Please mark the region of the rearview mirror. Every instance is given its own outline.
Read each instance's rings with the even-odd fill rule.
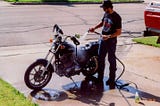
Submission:
[[[64,34],[61,28],[56,24],[53,26],[53,32],[56,31],[56,33],[59,33],[63,35]]]

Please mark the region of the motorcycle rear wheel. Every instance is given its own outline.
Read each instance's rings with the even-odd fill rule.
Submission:
[[[43,60],[38,60],[40,61],[37,61],[31,64],[27,69],[25,73],[24,78],[25,83],[30,89],[39,90],[46,86],[50,80],[52,76],[51,66],[49,64],[49,66],[46,70],[45,66],[46,67],[48,62]]]
[[[92,56],[88,61],[86,65],[83,69],[82,74],[85,76],[91,76],[95,74],[97,72],[98,68],[98,57],[96,56]]]

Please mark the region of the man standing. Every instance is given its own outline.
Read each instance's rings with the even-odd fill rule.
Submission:
[[[119,36],[121,34],[122,22],[120,15],[113,10],[113,6],[111,1],[109,0],[105,0],[100,7],[103,8],[104,12],[105,12],[101,22],[97,25],[94,27],[89,29],[90,32],[94,32],[97,28],[103,27],[102,30],[102,40],[101,38],[98,54],[99,52],[99,60],[98,79],[99,81],[103,81],[104,72],[105,64],[105,59],[107,52],[108,54],[108,60],[110,64],[109,68],[110,72],[109,73],[109,78],[107,82],[106,80],[106,84],[109,85],[110,89],[115,89],[115,85],[116,69],[117,71],[116,64],[116,58],[115,51],[116,53],[117,36]]]

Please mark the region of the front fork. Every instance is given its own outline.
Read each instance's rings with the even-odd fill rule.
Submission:
[[[53,50],[53,45],[49,50],[45,58],[43,59],[47,61],[47,64],[43,70],[42,74],[40,75],[43,76],[44,76],[45,72],[49,71],[47,69],[50,69],[48,68],[50,64],[51,65],[53,64],[51,64],[53,60],[53,59],[55,56],[55,54]],[[52,66],[53,68],[52,72],[54,72],[54,66]],[[49,60],[49,58],[50,58],[50,59]]]

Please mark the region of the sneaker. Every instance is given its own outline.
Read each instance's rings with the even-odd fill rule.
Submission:
[[[115,82],[109,85],[109,89],[115,89]]]
[[[110,90],[111,89],[115,89],[115,81],[113,81],[109,79],[109,80],[106,81],[106,85],[109,85]]]

